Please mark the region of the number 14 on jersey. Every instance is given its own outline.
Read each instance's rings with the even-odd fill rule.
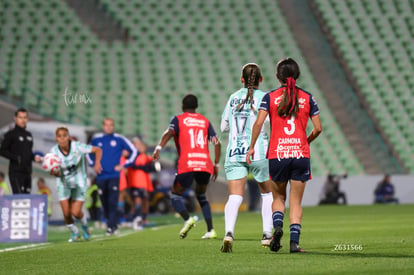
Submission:
[[[197,130],[195,131],[192,127],[189,131],[191,146],[193,149],[197,147],[204,149],[206,142],[203,129]]]

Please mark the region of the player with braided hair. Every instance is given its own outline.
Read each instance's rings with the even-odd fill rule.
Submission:
[[[289,203],[290,210],[289,214],[290,224],[290,253],[305,252],[299,246],[299,240],[301,228],[302,212],[301,204],[306,182],[311,177],[310,162],[310,151],[309,144],[321,134],[322,128],[317,103],[312,95],[294,84],[301,73],[298,65],[291,57],[278,61],[276,76],[282,86],[265,95],[260,106],[256,121],[252,129],[251,146],[245,159],[249,164],[257,151],[255,146],[262,129],[262,125],[269,114],[271,129],[269,147],[267,157],[269,161],[269,174],[273,181],[272,188],[273,198],[272,213],[274,232],[270,247],[271,251],[277,252],[281,246],[280,241],[283,234],[283,221],[284,215],[287,183],[290,182]],[[306,128],[310,117],[313,125],[313,131],[307,136]]]
[[[257,154],[250,165],[246,163],[246,154],[250,147],[251,129],[253,124],[256,119],[257,111],[265,92],[258,89],[260,83],[263,79],[260,68],[257,64],[249,63],[243,66],[241,80],[244,86],[230,96],[222,116],[221,127],[222,132],[229,131],[229,143],[227,149],[225,164],[225,170],[229,188],[229,197],[225,207],[225,235],[221,249],[222,252],[232,252],[234,230],[239,208],[243,199],[247,177],[250,169],[254,178],[258,182],[262,197],[262,211],[263,231],[262,246],[269,246],[271,238],[272,229],[271,206],[272,202],[271,183],[269,176],[268,162],[265,157],[267,152],[268,140],[263,126],[261,129],[258,142],[256,146]]]

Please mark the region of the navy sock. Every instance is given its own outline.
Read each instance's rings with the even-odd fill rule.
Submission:
[[[275,229],[278,225],[279,226],[283,228],[283,225],[284,213],[283,213],[279,211],[275,211],[276,212],[273,212],[272,216],[273,222],[273,226]]]
[[[171,202],[174,209],[177,213],[179,213],[184,220],[188,220],[189,218],[189,214],[187,209],[186,209],[182,195],[180,195],[172,193],[170,197],[171,198]]]
[[[209,231],[213,229],[210,204],[207,199],[205,194],[201,194],[196,196],[202,210],[203,215],[207,225],[207,231]]]
[[[296,242],[294,243],[299,244],[300,234],[301,229],[301,225],[299,224],[291,224],[290,227],[290,242]]]
[[[136,217],[141,216],[141,207],[142,209],[141,205],[135,205],[134,209],[134,213],[133,217],[135,218]]]
[[[117,218],[118,222],[117,220],[118,223],[122,222],[125,218],[124,217],[124,212],[125,202],[121,201],[123,202],[118,202],[117,208],[117,212],[118,220]]]

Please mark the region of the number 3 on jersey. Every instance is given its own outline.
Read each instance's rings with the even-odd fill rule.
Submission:
[[[287,128],[289,127],[284,127],[284,131],[286,135],[292,135],[295,131],[295,126],[294,119],[295,121],[295,116],[291,116],[291,117],[288,121],[287,119],[287,124],[291,126],[291,129]]]
[[[194,149],[195,147],[199,147],[203,149],[205,145],[204,135],[204,131],[202,129],[195,132],[193,128],[189,129],[189,131],[191,144],[191,148]]]

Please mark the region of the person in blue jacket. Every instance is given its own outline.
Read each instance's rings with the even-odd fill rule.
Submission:
[[[120,171],[133,165],[138,153],[133,144],[125,137],[114,132],[114,120],[111,118],[104,118],[102,127],[103,133],[99,133],[94,135],[91,141],[91,145],[96,146],[101,148],[103,153],[101,161],[102,171],[101,173],[97,175],[96,181],[98,186],[105,217],[107,221],[107,228],[106,235],[109,236],[118,233],[117,216],[117,212],[119,189]],[[129,153],[129,157],[124,165],[120,165],[120,158],[123,150],[127,150]],[[93,155],[89,155],[92,164],[94,163],[94,159]]]

